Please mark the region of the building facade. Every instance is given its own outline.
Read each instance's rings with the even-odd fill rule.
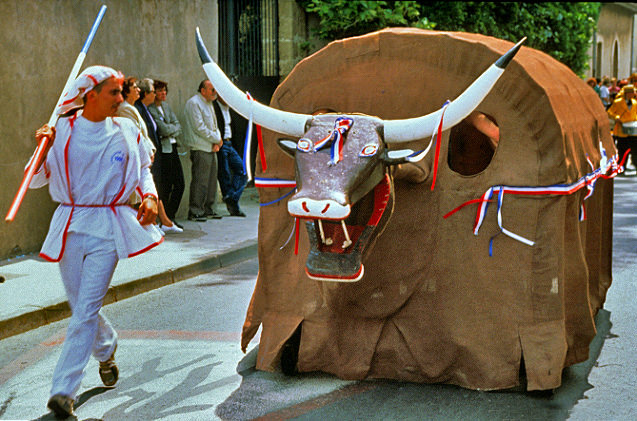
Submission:
[[[591,47],[589,51],[589,69],[586,76],[600,78],[606,76],[621,79],[628,78],[631,73],[637,72],[636,47],[636,33],[635,29],[636,23],[637,3],[602,3],[597,29],[593,37]]]

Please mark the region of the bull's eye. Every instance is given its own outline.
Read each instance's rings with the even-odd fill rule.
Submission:
[[[301,138],[297,143],[297,149],[300,151],[304,152],[308,152],[312,151],[313,147],[313,142],[309,139],[305,138]]]
[[[378,145],[374,144],[369,144],[364,146],[362,150],[360,151],[359,156],[364,157],[370,157],[376,154],[378,150]]]

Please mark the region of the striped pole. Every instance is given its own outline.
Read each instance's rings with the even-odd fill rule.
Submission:
[[[26,193],[33,176],[42,163],[44,158],[44,152],[47,148],[50,140],[48,137],[43,137],[40,141],[31,160],[31,164],[26,170],[22,182],[7,214],[4,221],[9,222],[13,221]],[[62,100],[65,93],[76,79],[86,55],[104,15],[106,11],[106,5],[102,5],[79,55],[76,60],[49,120],[47,124],[52,127],[56,124],[58,118],[57,109]]]

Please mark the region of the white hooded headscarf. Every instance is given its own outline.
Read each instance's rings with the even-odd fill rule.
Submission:
[[[74,109],[83,107],[83,97],[96,86],[100,83],[112,77],[119,79],[123,79],[123,74],[107,66],[95,65],[87,68],[79,75],[70,87],[65,93],[56,111],[58,115],[63,115]]]

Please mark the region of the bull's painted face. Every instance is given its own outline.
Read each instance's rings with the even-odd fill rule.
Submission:
[[[311,279],[335,281],[358,281],[363,275],[363,258],[389,217],[392,201],[392,184],[386,170],[387,157],[385,145],[381,137],[382,125],[377,118],[359,115],[352,116],[322,115],[314,118],[311,127],[298,142],[281,141],[280,145],[287,152],[295,155],[297,192],[288,202],[288,210],[291,215],[305,220],[310,240],[310,251],[306,264],[306,272]],[[336,132],[340,131],[342,139]]]
[[[413,151],[386,151],[385,143],[397,144],[428,138],[437,126],[441,131],[451,128],[465,118],[481,103],[521,47],[524,38],[488,68],[456,99],[445,107],[447,117],[443,123],[442,118],[445,113],[442,109],[423,116],[397,120],[382,120],[374,117],[359,115],[342,116],[351,120],[342,131],[341,145],[337,148],[330,147],[337,137],[322,142],[335,128],[336,115],[309,116],[276,109],[258,103],[235,87],[212,60],[197,29],[197,47],[205,72],[226,102],[241,115],[270,130],[297,138],[303,134],[299,142],[279,141],[281,147],[296,156],[296,172],[297,192],[287,204],[291,215],[304,219],[310,235],[311,249],[306,265],[309,276],[315,279],[338,281],[357,281],[363,276],[362,255],[370,247],[389,217],[392,200],[391,178],[386,174],[386,166],[419,159],[412,155]],[[426,155],[427,149],[419,157]],[[311,127],[306,131],[308,122]]]

